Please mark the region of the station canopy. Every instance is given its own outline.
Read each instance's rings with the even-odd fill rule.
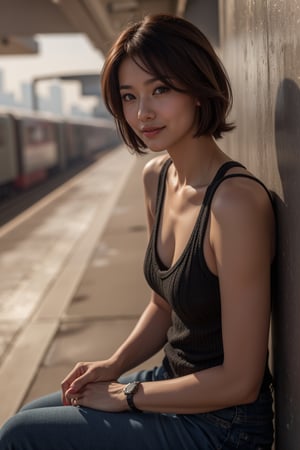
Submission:
[[[151,13],[167,13],[183,15],[187,4],[187,0],[1,0],[0,5],[0,54],[15,54],[38,53],[38,47],[33,35],[48,33],[85,33],[95,47],[105,54],[120,31],[130,22],[138,20],[146,14]]]

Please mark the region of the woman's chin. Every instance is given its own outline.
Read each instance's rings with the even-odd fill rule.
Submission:
[[[155,144],[151,145],[151,144],[147,146],[148,149],[153,152],[161,152],[166,150],[166,148],[164,147],[162,147],[158,145],[153,145]]]

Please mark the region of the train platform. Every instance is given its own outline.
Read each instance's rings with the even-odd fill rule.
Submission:
[[[109,152],[90,167],[56,190],[5,226],[0,229],[0,268],[1,272],[0,293],[0,425],[25,402],[60,388],[60,382],[78,361],[98,360],[109,356],[129,333],[149,299],[149,291],[143,276],[143,260],[147,236],[141,171],[149,156],[143,157],[133,156],[122,146]],[[160,354],[149,360],[148,365],[159,362]]]

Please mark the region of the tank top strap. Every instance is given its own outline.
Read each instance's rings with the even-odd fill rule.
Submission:
[[[159,210],[162,203],[164,192],[167,173],[169,168],[172,163],[172,159],[168,158],[164,163],[160,171],[158,181],[155,212]],[[240,167],[244,167],[239,162],[233,161],[228,161],[221,166],[218,170],[207,190],[205,198],[209,193],[210,189],[213,188],[217,181],[223,178],[225,174],[230,168],[239,166]]]
[[[208,187],[204,198],[203,203],[202,213],[199,218],[198,229],[198,241],[200,245],[200,261],[202,268],[209,272],[205,259],[203,251],[203,246],[204,238],[209,218],[212,200],[217,189],[223,181],[231,178],[235,178],[239,177],[251,179],[259,184],[263,187],[267,194],[270,200],[274,212],[275,214],[275,209],[274,200],[271,193],[264,184],[264,183],[254,176],[246,173],[235,173],[226,175],[226,173],[230,168],[235,167],[240,167],[244,168],[244,166],[237,162],[231,161],[221,166],[210,185]]]
[[[231,161],[221,166],[209,187],[208,188],[203,202],[207,207],[211,204],[213,197],[217,189],[222,182],[228,179],[233,178],[246,178],[251,179],[259,184],[263,187],[267,194],[273,207],[274,207],[274,200],[271,193],[262,181],[254,176],[250,174],[244,173],[235,173],[226,175],[226,173],[230,168],[235,167],[239,167],[246,168],[241,164],[237,162]]]
[[[221,183],[224,180],[231,178],[235,178],[239,177],[251,179],[261,185],[266,192],[269,198],[272,205],[273,207],[274,205],[274,199],[272,195],[272,193],[261,180],[254,176],[249,174],[242,174],[234,173],[236,174],[231,174],[227,175],[220,180]]]
[[[215,176],[210,184],[210,186],[214,185],[214,183],[223,178],[227,171],[234,167],[240,167],[245,169],[245,166],[244,166],[240,163],[236,161],[229,161],[225,163],[218,169],[218,170]]]

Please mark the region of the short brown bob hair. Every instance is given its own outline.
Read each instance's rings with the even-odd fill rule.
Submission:
[[[199,99],[200,105],[197,117],[197,130],[194,136],[211,135],[216,139],[221,138],[223,133],[230,131],[234,128],[233,123],[227,123],[226,119],[232,104],[232,93],[227,74],[222,64],[208,40],[198,28],[183,18],[164,14],[146,16],[143,20],[132,25],[123,31],[109,52],[102,70],[102,94],[107,108],[114,117],[119,131],[125,143],[138,153],[143,153],[146,146],[142,140],[137,136],[125,120],[119,87],[119,66],[125,58],[129,57],[144,70],[163,82],[168,86],[178,91],[178,87],[174,86],[174,81],[184,88],[179,90]]]

